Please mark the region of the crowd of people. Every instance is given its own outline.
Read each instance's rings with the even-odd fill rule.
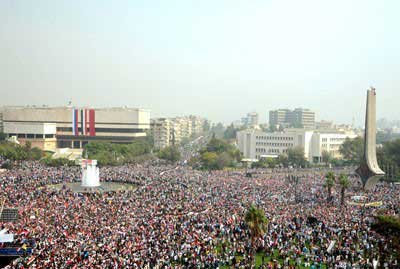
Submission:
[[[17,222],[0,223],[0,230],[5,229],[15,235],[16,241],[32,248],[32,253],[16,260],[5,268],[234,268],[251,268],[254,258],[249,230],[244,219],[245,212],[252,203],[263,209],[269,222],[267,232],[256,240],[257,251],[262,259],[261,268],[298,268],[302,266],[313,268],[371,268],[375,260],[384,268],[395,268],[400,266],[390,248],[390,241],[371,230],[370,225],[377,210],[382,214],[399,215],[400,186],[383,183],[378,184],[375,189],[365,193],[360,189],[356,178],[352,178],[352,187],[347,190],[346,201],[352,196],[366,196],[369,201],[383,201],[380,207],[368,207],[357,205],[339,205],[339,187],[333,201],[328,202],[323,171],[298,171],[298,179],[295,184],[287,172],[266,170],[247,178],[245,171],[198,171],[184,165],[161,164],[154,161],[142,164],[100,168],[100,180],[132,183],[138,187],[134,191],[75,193],[67,188],[60,190],[50,188],[49,184],[74,182],[80,179],[81,171],[79,167],[46,167],[39,163],[30,161],[15,165],[13,169],[0,172],[1,197],[5,202],[5,207],[19,207],[19,218]]]

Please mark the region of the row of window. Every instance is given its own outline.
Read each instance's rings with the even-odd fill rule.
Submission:
[[[261,142],[256,142],[256,146],[267,146],[284,147],[292,147],[295,145],[292,143],[277,143]]]
[[[330,138],[329,141],[332,142],[341,142],[345,141],[345,138]],[[322,138],[322,142],[328,142],[328,139],[326,138]]]
[[[16,136],[17,138],[21,138],[36,139],[51,138],[55,138],[55,135],[53,134],[19,134],[11,133],[10,132],[9,137]]]
[[[146,130],[145,129],[137,128],[95,128],[96,133],[137,133],[146,132]],[[72,132],[72,127],[57,127],[57,132]],[[78,128],[78,132],[81,133],[82,131],[82,130],[79,126]]]
[[[282,137],[278,136],[280,137],[270,136],[256,136],[256,139],[267,140],[277,140],[292,141],[293,139],[293,137]]]
[[[288,150],[287,149],[279,150],[281,149],[276,149],[272,148],[267,150],[268,149],[262,148],[256,148],[256,153],[268,153],[272,154],[274,153],[278,154],[283,153],[287,153]]]

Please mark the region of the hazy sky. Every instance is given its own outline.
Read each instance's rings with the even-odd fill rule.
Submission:
[[[109,106],[125,105],[151,109],[152,117],[191,114],[204,116],[214,121],[230,122],[253,110],[259,112],[261,121],[265,123],[269,109],[304,107],[314,110],[318,118],[351,124],[353,116],[359,125],[363,120],[367,87],[376,86],[378,97],[377,118],[400,119],[400,1],[373,1],[361,0],[309,1],[203,0],[199,1],[147,0],[112,1],[0,0],[0,105],[64,105],[71,99],[74,105]]]

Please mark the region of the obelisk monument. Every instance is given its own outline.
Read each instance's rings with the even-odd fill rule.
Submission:
[[[376,91],[372,86],[367,92],[367,96],[366,115],[365,124],[364,147],[364,151],[363,158],[361,161],[360,167],[355,172],[361,177],[364,189],[368,190],[372,188],[385,173],[380,169],[377,161],[376,152]]]

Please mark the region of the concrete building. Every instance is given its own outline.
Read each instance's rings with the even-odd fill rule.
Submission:
[[[277,110],[273,110],[269,111],[269,125],[272,126],[287,126],[290,124],[289,120],[289,116],[290,110],[288,109],[279,109]]]
[[[259,116],[257,112],[251,112],[246,115],[246,117],[243,117],[241,120],[241,122],[243,126],[252,127],[258,126],[259,122]]]
[[[54,138],[56,142],[55,148],[69,148],[82,149],[84,145],[92,141],[106,141],[116,143],[131,143],[134,139],[145,136],[150,127],[150,113],[148,110],[132,108],[101,108],[97,109],[87,108],[57,107],[10,107],[3,110],[3,120],[6,134],[10,137],[16,135],[20,142],[29,141],[36,143],[35,139],[42,139],[41,135],[44,135],[44,139]],[[43,145],[43,149],[47,148],[44,143],[51,143],[48,141],[41,142],[37,141]]]
[[[263,132],[259,130],[251,129],[237,132],[237,142],[239,150],[243,153],[245,159],[259,159],[263,157],[276,157],[282,154],[286,154],[290,148],[299,147],[304,148],[305,158],[311,162],[317,163],[321,162],[323,151],[327,151],[335,158],[340,158],[339,147],[344,141],[346,137],[353,138],[357,136],[353,133],[342,133],[338,132],[334,133],[327,133],[311,130],[292,128],[294,129],[287,129],[283,132]]]
[[[315,128],[315,113],[308,109],[298,108],[297,108],[290,113],[289,114],[289,121],[293,127],[310,129]]]
[[[334,122],[328,121],[320,120],[322,121],[316,122],[315,123],[315,128],[318,130],[330,130],[335,128],[335,127],[333,123]]]
[[[18,142],[23,145],[30,141],[32,147],[37,147],[47,151],[55,151],[57,146],[56,133],[56,123],[43,123],[37,122],[33,123],[21,122],[7,122],[7,120],[4,124],[4,132],[10,137],[16,137]]]
[[[270,126],[274,126],[291,127],[300,128],[311,129],[315,128],[315,113],[307,109],[299,108],[293,109],[295,110],[283,109],[273,110],[269,112],[269,122]]]
[[[151,132],[153,136],[154,140],[154,147],[158,149],[160,149],[168,146],[171,144],[172,136],[172,128],[173,130],[172,122],[170,119],[164,118],[159,118],[157,119],[152,119],[151,122]]]
[[[190,115],[192,116],[187,116],[171,118],[160,118],[151,120],[151,131],[154,138],[154,143],[155,147],[160,149],[169,146],[175,145],[179,145],[184,139],[189,138],[194,135],[200,134],[203,130],[203,125],[206,120],[196,116]]]

